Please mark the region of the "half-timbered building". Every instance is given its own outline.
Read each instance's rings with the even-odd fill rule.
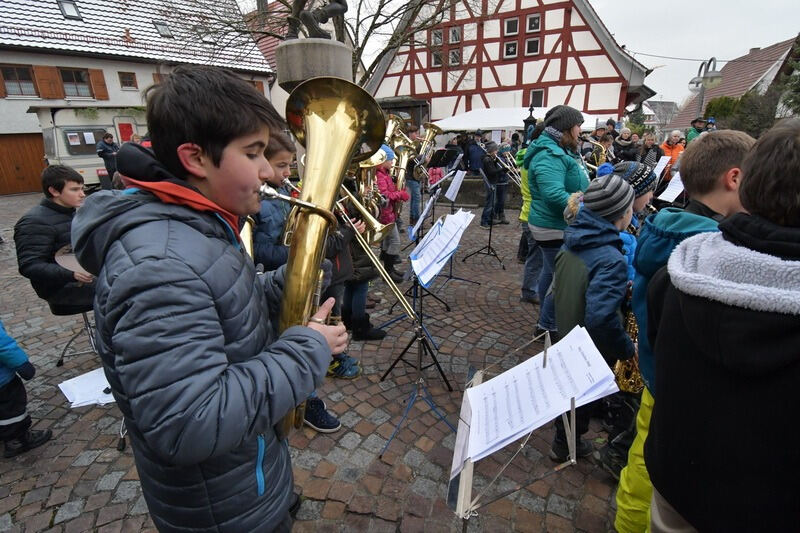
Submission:
[[[445,9],[444,21],[439,25],[418,33],[412,43],[386,58],[368,85],[377,99],[396,100],[403,97],[428,100],[430,107],[430,120],[437,120],[479,108],[508,107],[551,107],[558,104],[568,104],[589,114],[620,117],[628,106],[642,102],[655,94],[643,82],[649,70],[628,54],[614,39],[587,0],[439,0],[427,3],[424,9]]]

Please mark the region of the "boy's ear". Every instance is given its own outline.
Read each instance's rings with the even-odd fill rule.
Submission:
[[[178,146],[176,150],[179,160],[188,173],[194,176],[201,177],[206,177],[208,166],[211,162],[210,158],[206,155],[203,149],[198,145],[191,143],[185,143]]]
[[[48,190],[52,198],[58,198],[61,194],[61,192],[56,189],[52,186],[50,186],[49,185]]]
[[[739,185],[742,177],[742,173],[741,169],[737,167],[734,167],[725,172],[722,179],[722,184],[725,190],[730,191],[738,191]]]

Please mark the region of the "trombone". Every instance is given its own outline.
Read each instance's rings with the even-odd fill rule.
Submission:
[[[511,181],[521,190],[521,174],[516,165],[516,163],[512,158],[510,152],[504,152],[501,157],[501,154],[496,155],[495,159],[498,163],[505,171]],[[480,148],[488,155],[490,154],[487,152],[483,143],[477,143]],[[505,159],[506,155],[507,155],[509,159]]]

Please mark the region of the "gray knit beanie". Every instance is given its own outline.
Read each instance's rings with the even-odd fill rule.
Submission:
[[[632,204],[634,200],[634,191],[630,184],[618,175],[612,174],[593,179],[583,196],[583,205],[597,215],[612,223],[621,217]]]
[[[582,124],[584,120],[582,113],[578,110],[569,106],[563,105],[557,105],[549,110],[545,116],[544,123],[545,127],[552,127],[559,131],[564,131],[568,130],[574,126]]]

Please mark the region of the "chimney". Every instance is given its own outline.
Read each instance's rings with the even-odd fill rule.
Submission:
[[[755,48],[750,48],[749,53],[750,54],[754,53],[755,52],[760,50],[762,48],[758,47],[753,47]]]

